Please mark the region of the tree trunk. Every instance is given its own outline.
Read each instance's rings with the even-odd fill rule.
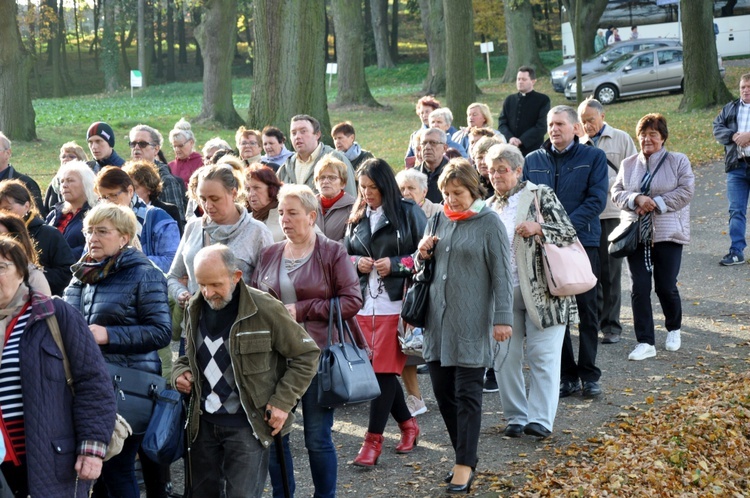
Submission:
[[[197,40],[197,36],[195,34],[198,29],[201,22],[201,18],[204,10],[201,6],[197,6],[192,9],[192,14],[194,27],[193,32],[196,38],[195,65],[203,71],[204,63],[201,49],[200,44]]]
[[[166,16],[167,14],[166,25],[167,56],[166,79],[167,82],[174,82],[176,79],[175,67],[176,63],[175,58],[174,16],[174,0],[167,0],[167,7]]]
[[[154,34],[154,3],[149,0],[145,0],[145,8],[144,12],[145,16],[145,58],[144,67],[142,68],[144,80],[144,87],[152,78],[152,66],[156,57],[155,53]]]
[[[534,37],[534,30],[531,5],[530,0],[503,0],[506,25],[506,33],[508,45],[508,62],[501,82],[514,82],[519,68],[524,65],[534,67],[538,77],[548,73],[540,58]]]
[[[179,10],[178,21],[177,25],[178,39],[179,50],[178,51],[178,64],[188,64],[187,49],[187,41],[185,25],[185,15],[184,11],[185,7],[185,3],[183,2]]]
[[[109,93],[113,92],[117,90],[119,81],[117,43],[115,36],[115,0],[102,0],[102,4],[104,12],[103,34],[102,45],[102,69],[104,73],[105,91]]]
[[[425,79],[422,88],[423,94],[434,95],[444,93],[446,86],[446,64],[445,27],[443,5],[443,0],[419,0],[421,20],[428,48],[429,58],[429,65],[428,74]]]
[[[707,108],[724,104],[733,98],[720,76],[718,65],[718,58],[713,28],[713,11],[711,2],[700,2],[681,0],[680,5],[682,12],[684,56],[683,66],[684,70],[684,75],[683,79],[684,91],[678,110],[684,112]]]
[[[596,36],[598,25],[602,15],[606,9],[608,4],[608,0],[588,0],[584,2],[580,2],[581,6],[580,9],[581,15],[578,14],[577,0],[562,0],[563,4],[568,11],[572,28],[575,24],[575,20],[580,17],[582,21],[581,25],[582,29],[581,46],[576,48],[576,58],[586,59],[593,55],[594,51],[594,40]]]
[[[392,68],[396,66],[391,58],[389,46],[387,15],[388,5],[388,0],[370,0],[371,4],[371,19],[374,35],[377,58],[377,62],[378,68]]]
[[[149,80],[146,68],[146,27],[145,29],[146,21],[145,11],[146,7],[146,0],[138,0],[137,5],[137,49],[138,69],[141,73],[143,87],[147,87]],[[123,49],[123,55],[125,55],[125,51]]]
[[[195,31],[195,35],[201,50],[204,63],[203,78],[203,91],[202,110],[197,121],[214,121],[230,128],[235,128],[244,123],[233,106],[232,81],[232,63],[235,51],[236,35],[237,0],[209,0],[205,2],[201,21]]]
[[[249,108],[248,122],[255,126],[272,125],[288,131],[291,117],[297,114],[309,114],[321,122],[322,139],[330,143],[330,121],[326,101],[324,40],[325,20],[324,0],[310,0],[304,3],[293,0],[255,0],[254,5],[255,12],[254,37],[256,45],[254,69],[254,80]]]
[[[164,78],[163,48],[163,21],[162,17],[163,15],[161,7],[158,3],[156,6],[156,27],[155,32],[156,58],[156,78]]]
[[[82,69],[82,60],[81,49],[80,32],[79,28],[80,24],[78,12],[78,5],[77,0],[73,0],[74,17],[75,29],[76,43],[78,59],[78,67],[80,72]]]
[[[474,54],[473,17],[472,0],[444,0],[443,4],[445,19],[450,20],[445,27],[446,63],[446,94],[447,106],[457,113],[467,109],[470,104],[475,101],[476,93]]]
[[[33,58],[23,45],[17,22],[17,9],[15,0],[0,0],[0,62],[0,129],[10,139],[29,141],[36,139],[35,118],[35,112],[32,103],[29,77],[33,62]]]
[[[377,59],[376,52],[373,29],[371,19],[371,0],[364,0],[364,26],[365,26],[363,35],[364,37],[364,63],[365,67],[372,65],[377,63]]]
[[[400,0],[393,0],[391,8],[392,12],[391,20],[390,41],[390,51],[391,57],[393,61],[398,61],[399,56],[398,43],[399,14],[399,8]]]
[[[61,49],[60,45],[61,39],[59,26],[61,21],[56,12],[52,12],[49,25],[50,31],[50,37],[48,43],[48,62],[52,67],[52,97],[56,98],[60,98],[65,95],[64,88],[64,81],[62,77],[61,54]]]
[[[94,34],[90,48],[89,53],[93,53],[95,57],[95,66],[98,71],[99,68],[99,50],[100,46],[99,33],[99,29],[101,13],[102,1],[104,0],[93,0],[93,16]]]
[[[362,33],[364,29],[364,21],[361,3],[348,0],[331,0],[333,18],[338,69],[338,92],[336,102],[338,106],[356,105],[379,106],[370,91],[366,79],[363,61],[363,44]]]
[[[130,35],[126,36],[124,28],[120,33],[120,54],[123,66],[124,73],[129,74],[132,68],[129,61],[127,51],[127,47],[129,46],[128,39]],[[131,29],[131,34],[133,32]]]

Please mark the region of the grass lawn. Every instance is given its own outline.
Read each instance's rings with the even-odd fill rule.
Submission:
[[[196,82],[167,84],[138,90],[132,100],[128,89],[112,95],[95,95],[71,97],[62,99],[38,99],[34,101],[38,142],[14,142],[12,162],[19,171],[31,175],[45,188],[59,166],[59,145],[73,139],[85,147],[85,131],[92,122],[102,120],[112,125],[117,135],[116,151],[125,158],[129,156],[126,135],[131,126],[142,123],[157,127],[166,138],[175,122],[184,116],[190,119],[201,111],[202,83]],[[396,69],[382,70],[368,67],[367,74],[372,93],[384,107],[380,109],[330,109],[331,124],[350,119],[357,130],[358,143],[376,155],[384,158],[396,169],[400,169],[411,132],[420,125],[413,108],[427,67],[427,63],[401,64]],[[724,151],[712,138],[711,123],[721,107],[687,114],[675,112],[682,96],[663,94],[654,97],[626,100],[607,107],[606,118],[608,123],[633,135],[638,118],[649,112],[662,112],[667,118],[671,135],[666,146],[671,150],[686,153],[694,165],[721,159]],[[476,99],[490,105],[496,120],[505,97],[515,90],[515,84],[499,84],[505,64],[505,57],[492,58],[492,81],[487,81],[484,60],[477,57],[478,84],[483,93]],[[249,102],[252,79],[239,78],[234,81],[234,104],[241,116],[245,115]],[[220,136],[233,144],[234,130],[200,125],[193,126],[199,148],[209,137]],[[553,105],[569,103],[562,94],[553,92],[548,77],[540,77],[535,88],[551,96]],[[748,68],[728,66],[726,81],[736,95],[739,78]],[[544,53],[545,66],[552,68],[559,63],[559,52]],[[454,110],[456,125],[466,124],[464,110]],[[329,103],[335,100],[336,80],[328,91]],[[170,161],[174,156],[167,142],[165,154]],[[251,123],[253,127],[262,128],[263,123]]]

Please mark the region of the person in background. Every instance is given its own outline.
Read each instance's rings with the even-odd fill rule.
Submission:
[[[410,453],[417,444],[419,429],[416,419],[412,416],[406,404],[401,386],[397,378],[403,370],[407,358],[400,350],[397,330],[406,279],[413,274],[413,254],[426,225],[426,216],[412,200],[402,199],[392,168],[383,159],[369,159],[358,170],[359,195],[352,211],[344,242],[353,264],[357,269],[364,305],[357,315],[357,320],[373,352],[372,363],[381,392],[379,397],[371,401],[368,425],[363,444],[353,463],[358,466],[371,467],[377,464],[384,440],[383,434],[390,415],[398,422],[401,438],[395,449],[397,453]]]
[[[599,249],[599,255],[601,271],[597,284],[597,298],[599,318],[599,329],[603,333],[602,344],[612,344],[620,341],[622,329],[620,321],[622,258],[612,258],[608,252],[608,237],[619,224],[621,211],[611,200],[611,191],[621,164],[624,159],[637,153],[634,142],[628,133],[610,126],[604,121],[605,115],[603,106],[596,99],[588,98],[581,103],[578,108],[579,119],[585,133],[580,143],[594,146],[604,151],[607,157],[609,187],[606,206],[600,217],[601,233]]]
[[[495,354],[494,363],[497,374],[503,414],[509,422],[502,433],[508,437],[519,437],[524,434],[546,439],[551,435],[559,401],[560,363],[566,324],[578,322],[576,305],[573,296],[558,297],[550,295],[544,272],[541,241],[561,246],[569,245],[576,240],[576,232],[564,208],[550,187],[522,180],[524,158],[516,146],[501,144],[490,148],[486,156],[496,193],[488,205],[499,214],[508,238],[514,297],[513,302],[513,328],[510,340],[501,343]],[[524,341],[527,362],[529,367],[529,391],[527,396],[524,375]],[[542,213],[545,223],[539,224],[537,220],[538,208]]]
[[[107,363],[118,366],[132,368],[161,376],[161,362],[157,351],[169,344],[171,336],[171,324],[165,275],[139,250],[132,245],[136,237],[138,223],[132,209],[110,203],[103,203],[91,209],[83,220],[87,243],[87,252],[73,267],[73,280],[64,293],[64,300],[74,308],[80,310]],[[128,436],[120,453],[104,463],[100,480],[95,486],[94,497],[140,498],[140,492],[135,473],[135,457],[143,438],[142,434]],[[107,384],[112,389],[111,380]]]
[[[1,400],[3,435],[9,435],[2,471],[14,496],[74,497],[83,498],[89,496],[90,482],[100,477],[104,456],[114,428],[116,404],[111,382],[101,352],[80,313],[60,299],[51,299],[37,292],[29,283],[28,260],[21,244],[7,237],[0,237],[0,306],[5,312],[0,324],[6,339],[3,343],[0,376],[3,386],[3,396]],[[57,345],[49,328],[47,317],[55,317],[70,366],[75,395],[65,381],[66,375]],[[67,450],[63,451],[50,441],[65,441]]]
[[[44,209],[44,205],[42,202],[41,191],[36,181],[32,178],[19,172],[9,163],[12,155],[12,143],[1,130],[0,132],[0,181],[5,180],[17,179],[23,183],[32,195],[36,205]]]
[[[285,237],[281,224],[278,207],[279,203],[277,196],[282,184],[271,168],[260,163],[251,163],[245,170],[245,205],[248,211],[252,213],[252,218],[263,223],[271,232],[274,242],[283,241]]]
[[[171,173],[174,176],[182,179],[186,188],[190,177],[194,171],[203,165],[202,155],[195,150],[195,137],[191,129],[190,123],[182,117],[174,126],[169,135],[169,140],[175,155],[175,159],[168,164]]]
[[[438,204],[443,201],[438,185],[438,180],[448,160],[444,155],[447,148],[446,144],[447,136],[443,130],[436,128],[429,128],[421,132],[421,139],[420,143],[421,153],[423,161],[416,165],[414,169],[424,174],[428,177],[428,189],[426,198],[434,203]]]
[[[651,301],[652,281],[664,315],[667,334],[664,348],[668,351],[678,351],[681,346],[682,305],[677,283],[683,248],[690,240],[690,205],[694,192],[695,179],[689,160],[684,154],[668,151],[664,147],[668,134],[667,122],[663,115],[653,112],[642,117],[635,128],[641,150],[640,154],[630,156],[623,161],[612,189],[612,198],[615,204],[623,210],[625,222],[640,217],[640,234],[638,247],[635,253],[627,257],[632,280],[631,296],[635,334],[638,343],[627,359],[637,361],[656,356],[654,322]],[[642,193],[645,187],[650,190],[648,195]]]
[[[88,157],[82,147],[75,142],[70,141],[62,145],[60,149],[60,165],[75,160],[86,162],[88,161]],[[42,217],[49,213],[60,200],[60,183],[56,174],[52,179],[45,193],[43,210],[46,213]]]
[[[162,183],[158,171],[153,163],[142,161],[129,161],[123,166],[123,170],[130,176],[136,193],[141,200],[148,206],[153,206],[161,209],[168,213],[177,223],[181,237],[185,225],[181,224],[179,209],[175,205],[163,202],[158,198],[162,191]]]
[[[537,149],[543,144],[546,131],[546,121],[547,113],[550,109],[550,100],[548,96],[534,90],[536,75],[534,68],[527,66],[521,66],[518,71],[516,81],[516,86],[518,93],[506,96],[499,119],[499,129],[509,144],[513,145],[519,148],[524,156]]]
[[[513,319],[513,296],[508,239],[500,219],[484,202],[485,195],[476,172],[467,159],[452,159],[440,176],[439,185],[445,200],[442,213],[438,213],[436,231],[427,232],[419,243],[416,253],[416,270],[420,269],[427,259],[434,258],[433,279],[429,289],[429,303],[424,330],[423,356],[428,366],[434,393],[454,451],[454,467],[444,479],[448,484],[446,492],[450,494],[469,494],[475,476],[482,412],[482,388],[485,369],[492,366],[492,350],[496,342],[506,341],[511,335]]]
[[[98,173],[100,169],[106,166],[122,166],[125,161],[114,149],[115,143],[115,135],[111,126],[104,122],[95,122],[88,128],[86,136],[87,143],[93,159],[87,163],[94,173]]]
[[[612,45],[613,44],[621,41],[621,37],[620,37],[618,28],[613,28],[611,34],[608,39],[608,45]]]
[[[243,127],[245,126],[240,126],[235,135],[235,141],[239,156],[243,161],[246,166],[254,163],[261,162],[262,144],[262,136],[260,131]]]
[[[71,161],[61,166],[57,174],[60,181],[60,191],[62,200],[55,205],[53,210],[46,216],[46,223],[56,228],[63,236],[69,247],[74,260],[80,259],[85,245],[85,240],[83,232],[83,220],[90,208],[96,205],[98,198],[94,191],[95,175],[89,166],[81,161]]]
[[[637,26],[635,25],[634,24],[631,28],[630,40],[637,40],[639,35]]]
[[[43,269],[52,295],[61,296],[72,276],[70,267],[75,261],[69,247],[62,234],[55,228],[46,224],[37,211],[33,199],[23,183],[17,180],[7,180],[0,183],[0,209],[10,212],[20,217],[24,220],[29,233],[39,254],[38,259],[39,264]]]
[[[29,234],[23,219],[11,212],[0,210],[0,235],[7,236],[19,242],[24,249],[28,262],[29,285],[38,292],[48,297],[52,296],[50,287],[40,266],[38,252]]]
[[[611,36],[614,29],[614,27],[613,25],[609,25],[605,33],[605,39],[607,43],[608,46],[610,37]]]
[[[488,104],[475,102],[469,105],[467,109],[467,126],[461,128],[451,136],[453,141],[459,143],[466,151],[470,153],[470,131],[473,127],[493,129],[493,119]]]
[[[363,304],[357,274],[342,244],[316,233],[315,227],[318,205],[317,199],[309,187],[291,184],[282,187],[278,195],[278,207],[286,239],[263,249],[260,260],[253,276],[253,286],[280,299],[293,319],[304,328],[320,349],[325,348],[328,340],[328,327],[331,298],[339,298],[342,320],[351,322]],[[301,399],[305,441],[314,488],[314,497],[333,498],[336,494],[337,470],[337,457],[332,435],[334,409],[318,406],[318,377],[316,374]],[[283,497],[282,473],[275,453],[282,450],[274,445],[270,458],[270,473],[275,496]],[[360,347],[368,347],[357,326],[353,331]],[[293,467],[288,464],[287,471],[294,489]],[[287,439],[284,443],[285,456],[291,462]]]
[[[494,188],[491,181],[489,170],[489,165],[485,159],[487,152],[492,146],[505,143],[502,139],[495,136],[491,137],[483,137],[475,143],[471,150],[472,153],[473,163],[480,176],[480,182],[488,193],[488,199],[494,195]]]
[[[747,245],[746,236],[748,199],[750,199],[750,73],[745,73],[740,78],[739,88],[740,98],[725,105],[713,122],[713,135],[720,144],[724,145],[725,153],[725,165],[729,220],[728,232],[730,239],[729,251],[718,263],[723,266],[739,265],[745,263],[744,251]]]
[[[411,168],[420,163],[420,161],[416,161],[415,157],[414,140],[414,135],[417,131],[429,129],[429,116],[431,112],[441,107],[440,101],[433,96],[429,95],[420,98],[416,105],[416,113],[421,121],[421,127],[411,135],[405,159],[405,168]],[[457,132],[455,128],[451,127],[450,134]]]
[[[214,155],[219,151],[225,151],[225,153],[233,154],[234,152],[228,142],[217,136],[210,139],[205,143],[202,149],[203,165],[216,164],[216,162],[212,161]]]
[[[261,158],[262,163],[272,168],[275,173],[284,162],[295,153],[285,147],[286,138],[281,130],[272,126],[266,126],[262,131],[262,143],[265,154]]]
[[[429,127],[440,129],[446,133],[446,145],[449,149],[453,149],[459,153],[463,157],[468,158],[468,153],[463,146],[452,139],[449,131],[452,127],[453,115],[449,108],[443,107],[431,112],[429,118]]]
[[[187,467],[190,474],[188,490],[193,497],[219,497],[225,492],[228,498],[241,497],[258,498],[262,497],[269,464],[269,449],[275,435],[290,433],[295,418],[291,411],[306,391],[316,372],[319,350],[305,330],[297,324],[280,302],[268,294],[251,288],[243,283],[243,273],[232,249],[221,244],[202,248],[194,255],[196,287],[201,290],[190,299],[186,322],[187,351],[176,361],[171,381],[178,391],[191,397],[187,429],[187,446],[191,464]]]
[[[605,48],[607,45],[603,30],[599,29],[596,36],[594,40],[594,52],[597,53]]]
[[[374,157],[372,153],[362,148],[356,141],[356,137],[355,130],[351,122],[347,121],[338,124],[333,127],[331,133],[336,150],[344,154],[351,164],[354,171],[356,171],[361,163],[365,160]]]
[[[315,221],[317,226],[324,235],[330,239],[339,242],[343,241],[344,236],[355,198],[343,190],[348,178],[348,168],[344,163],[332,156],[326,156],[316,165],[314,174],[315,182],[318,192],[316,196],[319,204]]]

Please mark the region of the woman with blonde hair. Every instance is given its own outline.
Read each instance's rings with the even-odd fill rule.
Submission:
[[[470,130],[474,127],[488,128],[493,129],[493,119],[489,105],[482,103],[477,102],[470,104],[467,108],[467,126],[461,128],[452,135],[452,140],[460,144],[466,151],[470,153]]]
[[[89,158],[83,148],[74,141],[70,141],[62,145],[60,149],[60,153],[59,157],[61,166],[66,163],[77,160],[87,162]],[[36,206],[45,214],[53,210],[55,205],[60,201],[60,184],[59,179],[56,175],[51,181],[46,191],[43,206]]]

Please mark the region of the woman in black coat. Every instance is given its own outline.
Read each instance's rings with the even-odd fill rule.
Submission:
[[[35,243],[39,254],[39,263],[42,267],[46,278],[49,284],[52,295],[61,296],[65,288],[70,282],[72,275],[70,267],[75,261],[70,249],[63,236],[57,229],[44,223],[36,207],[32,196],[24,184],[17,180],[6,180],[0,183],[0,209],[14,213],[25,221],[29,234]]]

